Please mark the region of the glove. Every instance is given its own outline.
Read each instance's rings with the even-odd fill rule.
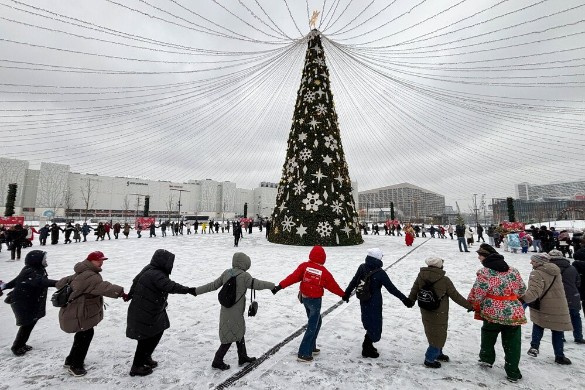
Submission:
[[[194,296],[197,296],[196,288],[194,287],[192,287],[188,289],[188,293]]]
[[[276,285],[271,291],[273,294],[274,295],[283,288],[279,285]]]
[[[349,301],[350,295],[349,293],[345,293],[343,297],[342,296],[342,300],[346,302],[347,304]]]
[[[121,298],[122,298],[124,302],[128,302],[130,299],[131,298],[127,295],[129,294],[123,293],[122,292]]]
[[[467,309],[468,314],[470,312],[474,312],[474,309]]]
[[[408,298],[406,298],[401,302],[408,308],[412,308],[414,306],[414,302]]]

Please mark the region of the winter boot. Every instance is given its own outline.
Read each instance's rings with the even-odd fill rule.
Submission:
[[[240,342],[236,342],[239,364],[241,366],[248,363],[252,363],[252,362],[256,361],[256,357],[249,357],[247,354],[246,348],[245,341],[243,338]]]
[[[450,359],[448,355],[445,355],[441,353],[437,358],[438,361],[445,362],[449,362]]]
[[[221,370],[226,370],[231,369],[229,365],[225,364],[223,360],[225,356],[231,345],[231,343],[227,343],[229,344],[221,344],[216,353],[213,360],[212,365],[213,368]]]
[[[555,363],[562,365],[570,365],[572,364],[571,360],[563,356],[559,356],[555,357]]]
[[[529,356],[536,357],[538,356],[539,352],[538,348],[531,347],[528,351],[527,353]]]
[[[136,376],[146,376],[152,374],[153,371],[151,367],[146,365],[140,366],[132,365],[129,375],[133,377]]]
[[[69,369],[69,373],[73,376],[78,377],[83,376],[87,374],[87,372],[83,366],[79,367],[74,366],[70,366]]]
[[[428,362],[430,361],[425,360],[424,362],[424,366],[430,368],[441,368],[441,363],[438,361]]]
[[[150,356],[146,359],[145,364],[147,366],[148,366],[153,369],[157,367],[158,366],[158,362],[153,360],[151,356]]]
[[[374,349],[373,343],[369,336],[366,334],[364,338],[364,340],[362,344],[362,356],[368,358],[377,358],[379,357],[379,353],[377,351],[375,347]]]
[[[12,347],[11,350],[15,356],[22,356],[26,354],[27,350],[25,347],[20,347],[16,348]]]

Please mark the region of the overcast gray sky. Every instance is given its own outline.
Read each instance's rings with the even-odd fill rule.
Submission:
[[[242,187],[254,188],[262,181],[279,182],[306,48],[302,37],[309,32],[308,13],[317,10],[322,12],[319,20],[343,142],[351,176],[361,191],[406,181],[445,195],[450,206],[457,200],[465,211],[474,193],[495,197],[514,196],[514,184],[525,181],[541,183],[585,178],[585,115],[585,4],[580,0],[500,1],[364,1],[234,0],[20,1],[0,0],[0,156],[30,160],[34,166],[42,161],[71,164],[71,171],[178,181],[207,178],[233,181]]]

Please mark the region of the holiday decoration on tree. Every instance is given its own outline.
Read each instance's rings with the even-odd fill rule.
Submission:
[[[358,217],[347,166],[341,142],[338,120],[330,87],[330,80],[319,31],[314,29],[307,36],[308,44],[300,87],[298,91],[293,120],[289,136],[287,153],[278,189],[275,208],[272,214],[272,229],[269,235],[269,242],[294,245],[315,245],[330,246],[355,245],[363,242],[358,223]]]
[[[514,199],[512,197],[508,197],[507,200],[508,222],[516,222],[515,215],[514,203]]]

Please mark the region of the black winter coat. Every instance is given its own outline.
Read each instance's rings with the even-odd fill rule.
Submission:
[[[371,275],[370,279],[371,295],[371,299],[367,301],[360,301],[361,311],[361,318],[363,326],[374,343],[381,339],[382,327],[382,305],[383,301],[381,291],[382,285],[393,295],[402,300],[407,297],[395,287],[387,274],[383,269]],[[345,291],[346,294],[350,294],[357,286],[367,273],[375,269],[383,268],[383,261],[367,255],[364,263],[360,265],[355,275]]]
[[[173,266],[175,255],[163,249],[157,249],[154,254],[151,261],[134,279],[128,295],[131,300],[127,316],[127,327],[126,334],[128,338],[139,340],[152,337],[171,327],[166,311],[168,294],[188,294],[188,288],[169,279]]]
[[[585,249],[581,249],[576,251],[573,256],[575,260],[572,264],[576,269],[580,277],[581,281],[579,288],[580,296],[581,300],[585,302]]]
[[[46,271],[42,264],[42,259],[33,259],[32,261],[27,259],[24,267],[16,278],[6,284],[5,289],[14,289],[12,294],[14,301],[11,306],[15,316],[17,326],[25,326],[30,325],[46,315],[46,303],[48,287],[54,287],[57,281],[49,279]]]

